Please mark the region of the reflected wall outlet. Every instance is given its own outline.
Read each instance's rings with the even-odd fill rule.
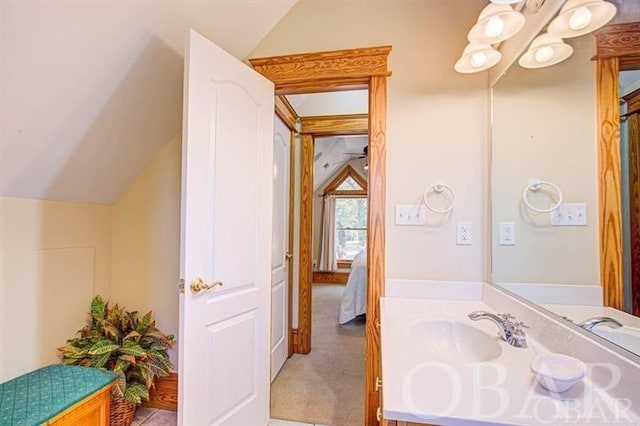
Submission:
[[[456,245],[472,245],[472,226],[471,222],[457,222],[457,236]]]
[[[426,222],[426,207],[423,205],[396,205],[396,214],[395,223],[396,225],[409,226],[413,225],[414,226],[424,225]]]
[[[586,207],[586,203],[563,203],[554,211],[550,213],[551,217],[551,226],[587,226]]]
[[[515,245],[515,226],[514,222],[500,222],[499,227],[499,244],[504,246],[511,245]]]

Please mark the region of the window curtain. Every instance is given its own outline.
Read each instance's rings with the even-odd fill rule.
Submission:
[[[335,210],[336,200],[334,195],[325,195],[324,200],[322,220],[322,226],[321,243],[319,264],[318,269],[321,271],[333,271],[337,270],[337,257],[335,251]]]

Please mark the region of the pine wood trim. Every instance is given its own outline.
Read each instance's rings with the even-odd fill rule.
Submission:
[[[627,112],[633,114],[640,112],[640,88],[622,97],[627,103]]]
[[[628,155],[629,187],[629,200],[630,244],[630,252],[629,257],[631,264],[631,307],[633,315],[640,316],[640,90],[637,90],[623,97],[627,102],[627,111],[633,110],[637,111],[629,115],[627,123],[628,133]]]
[[[366,334],[365,386],[366,404],[365,425],[377,425],[376,412],[380,398],[379,393],[375,386],[376,378],[382,377],[381,364],[380,317],[380,297],[384,295],[384,285],[386,276],[385,265],[386,242],[385,237],[386,164],[386,119],[387,79],[383,76],[373,76],[370,81],[369,92],[369,148],[368,199],[369,204],[368,215],[367,248],[368,270]]]
[[[313,134],[317,136],[324,135],[330,136],[343,135],[366,135],[368,132],[368,114],[352,114],[350,115],[309,116],[305,117],[301,117],[301,129],[302,133],[306,133]]]
[[[608,25],[596,32],[597,53],[596,57],[597,79],[598,130],[599,198],[600,271],[605,306],[623,309],[623,277],[621,201],[620,194],[621,181],[620,168],[620,140],[619,79],[620,64],[624,62],[628,66],[639,67],[640,39],[640,23]]]
[[[351,269],[352,264],[352,260],[337,260],[337,267],[340,269]]]
[[[619,118],[618,59],[613,57],[604,59],[598,59],[597,76],[598,85],[599,149],[599,189],[600,207],[599,211],[600,233],[600,254],[601,280],[603,287],[604,305],[619,309],[623,308],[622,238],[621,221],[620,174],[620,152],[619,147],[620,133]]]
[[[295,353],[299,353],[298,344],[298,329],[296,328],[297,329],[292,329],[291,331],[293,343],[293,352]]]
[[[290,160],[289,183],[289,221],[288,244],[289,253],[293,255],[288,258],[288,325],[288,359],[293,355],[295,346],[292,322],[293,300],[293,274],[294,258],[293,253],[294,247],[294,237],[295,203],[296,167],[295,162],[297,149],[296,144],[298,138],[298,134],[292,131],[290,135]]]
[[[614,24],[606,26],[594,33],[597,41],[597,53],[594,59],[619,58],[619,69],[622,70],[636,69],[639,62],[640,64],[640,22],[629,22],[631,23]]]
[[[312,261],[311,257],[312,251],[312,234],[313,198],[312,191],[305,191],[304,188],[313,188],[314,141],[312,135],[301,135],[302,146],[301,165],[301,187],[300,212],[300,241],[299,248],[300,254],[299,281],[299,301],[298,338],[298,353],[307,354],[311,349],[311,319],[312,287]]]
[[[313,283],[320,284],[346,284],[348,280],[349,274],[348,272],[330,271],[314,271],[313,274]]]
[[[296,122],[299,117],[298,116],[295,110],[284,95],[280,95],[275,97],[275,113],[292,132],[296,132]]]
[[[325,188],[324,194],[343,195],[367,195],[367,181],[361,176],[355,170],[352,166],[348,164],[341,171]],[[339,190],[337,189],[349,176],[363,189],[361,190]]]
[[[60,426],[82,424],[89,424],[95,426],[109,426],[111,389],[114,383],[110,383],[87,397],[68,408],[61,413],[46,421],[43,425],[56,426]]]
[[[380,46],[376,47],[321,52],[306,54],[296,54],[254,59],[248,60],[255,70],[279,86],[285,86],[295,83],[302,83],[308,87],[308,80],[317,81],[327,79],[335,80],[340,78],[357,79],[368,81],[371,76],[378,75],[385,76],[389,74],[387,68],[387,57],[391,50],[391,46]]]
[[[178,374],[174,372],[165,377],[158,377],[155,382],[155,387],[150,392],[149,397],[149,401],[145,401],[143,404],[144,407],[156,408],[160,409],[176,411],[178,403]]]
[[[378,393],[375,389],[376,377],[380,375],[379,300],[384,291],[385,273],[385,256],[386,164],[386,80],[390,73],[387,69],[387,57],[391,50],[391,45],[373,48],[283,56],[271,58],[253,59],[249,61],[259,73],[274,82],[276,94],[308,93],[369,88],[369,173],[374,179],[369,178],[368,235],[368,254],[370,263],[367,282],[368,293],[367,302],[365,392],[365,426],[377,426],[376,411],[378,404]],[[301,273],[300,288],[308,284],[310,293],[310,284],[303,277],[311,273],[311,251],[310,228],[304,228],[301,223],[300,260]],[[312,167],[313,150],[305,155],[305,145],[313,146],[312,135],[303,135],[302,177],[309,174],[307,168]],[[309,321],[303,321],[303,309],[309,309],[308,315],[310,320],[310,302],[301,297],[298,336],[310,340],[310,328],[308,336],[303,336],[301,326],[311,327]],[[307,209],[312,197],[312,189],[309,193],[309,200],[301,199],[301,206]],[[302,247],[303,238],[308,247]],[[304,236],[306,230],[310,235]],[[303,250],[309,251],[305,256]]]

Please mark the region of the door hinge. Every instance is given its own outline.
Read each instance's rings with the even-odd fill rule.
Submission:
[[[374,388],[377,393],[382,387],[382,379],[380,377],[376,377],[375,384]]]
[[[185,292],[185,281],[184,279],[180,279],[178,289],[179,287],[179,293],[181,293],[181,294]]]
[[[378,407],[376,411],[376,418],[378,422],[381,422],[382,418],[382,412],[381,407]]]

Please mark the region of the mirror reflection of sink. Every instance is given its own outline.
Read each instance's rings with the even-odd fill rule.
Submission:
[[[439,361],[476,362],[490,361],[499,357],[502,351],[496,336],[492,336],[472,326],[457,322],[438,320],[422,320],[410,326],[409,333],[419,346],[427,351],[431,359],[435,359]]]
[[[590,331],[636,354],[640,354],[640,329],[625,326],[623,327],[614,329],[600,326],[595,326]]]

